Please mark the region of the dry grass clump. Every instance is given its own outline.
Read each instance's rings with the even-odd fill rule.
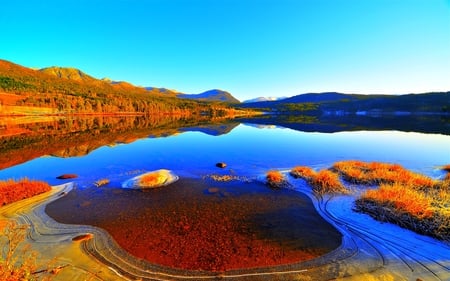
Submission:
[[[266,175],[267,184],[272,188],[281,188],[289,186],[289,184],[284,176],[281,172],[273,170],[269,171],[268,171]]]
[[[322,170],[316,173],[312,168],[304,166],[298,166],[293,168],[290,172],[291,175],[296,178],[302,178],[306,180],[313,188],[314,192],[322,195],[328,193],[348,193],[347,189],[341,182],[338,174],[332,171],[328,170]]]
[[[321,170],[310,180],[310,184],[313,186],[313,190],[318,194],[337,193],[348,193],[347,188],[340,182],[339,175],[329,170]]]
[[[378,220],[391,222],[420,233],[436,237],[445,240],[450,240],[450,181],[445,179],[441,181],[434,180],[426,176],[409,171],[398,165],[377,162],[367,163],[356,161],[346,161],[337,163],[332,167],[337,170],[349,181],[361,184],[374,185],[379,184],[379,188],[365,191],[356,202],[356,209],[363,212],[367,213]],[[359,173],[360,177],[354,178],[350,176]]]
[[[102,179],[101,179],[94,182],[94,184],[96,187],[100,187],[106,185],[110,183],[110,180],[106,178]]]
[[[416,188],[430,188],[436,186],[436,181],[423,175],[404,169],[401,165],[395,164],[375,162],[365,162],[353,160],[337,162],[333,165],[332,169],[340,173],[345,180],[352,183],[375,185],[385,183],[393,184],[394,183],[399,183]]]
[[[209,178],[215,181],[220,182],[239,181],[249,181],[249,179],[247,177],[234,175],[226,175],[210,174],[212,175],[207,175],[202,178],[204,179]]]
[[[296,178],[302,178],[306,180],[311,180],[317,174],[312,168],[305,166],[295,166],[290,172],[291,175]]]
[[[0,181],[0,206],[8,204],[31,197],[44,192],[51,190],[50,184],[40,181],[29,180],[26,178],[17,181],[11,179],[4,181]]]
[[[368,190],[362,195],[360,200],[371,201],[380,205],[385,206],[392,207],[401,212],[405,212],[419,219],[428,218],[432,217],[434,212],[432,206],[432,199],[421,192],[398,183],[392,184],[381,184],[378,189]]]

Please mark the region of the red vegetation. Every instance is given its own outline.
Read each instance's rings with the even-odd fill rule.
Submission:
[[[18,181],[10,180],[4,181],[0,181],[0,205],[4,205],[8,204],[31,197],[44,192],[51,190],[51,188],[46,182],[38,181],[31,181],[27,179],[22,179]]]

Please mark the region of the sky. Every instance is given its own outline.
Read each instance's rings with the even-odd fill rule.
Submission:
[[[400,94],[436,91],[450,91],[450,0],[145,0],[44,0],[17,0],[3,2],[0,8],[0,58],[32,68],[41,68],[51,66],[75,67],[96,78],[108,78],[119,81],[126,81],[139,86],[163,87],[191,94],[213,89],[227,90],[241,101],[262,96],[291,96],[303,93],[332,91],[366,94]]]

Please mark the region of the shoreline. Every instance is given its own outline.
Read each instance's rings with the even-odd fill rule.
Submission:
[[[55,280],[67,280],[67,278],[81,278],[82,274],[94,274],[96,280],[142,278],[142,280],[171,280],[202,279],[213,280],[220,278],[239,280],[267,280],[267,278],[283,278],[283,280],[326,280],[334,278],[341,280],[358,280],[365,278],[422,279],[438,277],[442,279],[450,278],[450,261],[444,259],[450,255],[450,246],[435,239],[417,234],[394,225],[378,222],[366,215],[353,212],[352,205],[355,195],[346,195],[317,197],[303,180],[297,180],[287,177],[295,191],[303,193],[310,198],[317,212],[343,234],[341,246],[329,253],[312,260],[293,264],[265,268],[234,270],[223,272],[204,272],[179,270],[150,264],[138,260],[119,247],[106,231],[92,226],[59,224],[45,214],[45,206],[60,197],[60,193],[69,191],[69,184],[58,186],[53,191],[0,208],[0,215],[4,218],[17,220],[22,224],[32,224],[27,240],[30,244],[49,260],[53,257],[58,261],[70,262],[69,266],[56,276]],[[76,236],[92,234],[94,238],[78,242],[72,241]],[[402,252],[407,262],[398,256],[398,252]]]

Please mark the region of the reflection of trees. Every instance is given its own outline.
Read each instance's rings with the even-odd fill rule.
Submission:
[[[50,118],[46,120],[37,120],[37,122],[19,122],[11,122],[0,124],[0,169],[19,164],[44,155],[53,155],[61,157],[81,156],[101,146],[118,143],[129,143],[137,139],[150,136],[157,137],[172,135],[181,132],[179,128],[206,126],[211,123],[215,125],[226,122],[225,118],[216,118],[212,119],[206,116],[193,118],[178,116],[158,116],[106,116]]]

